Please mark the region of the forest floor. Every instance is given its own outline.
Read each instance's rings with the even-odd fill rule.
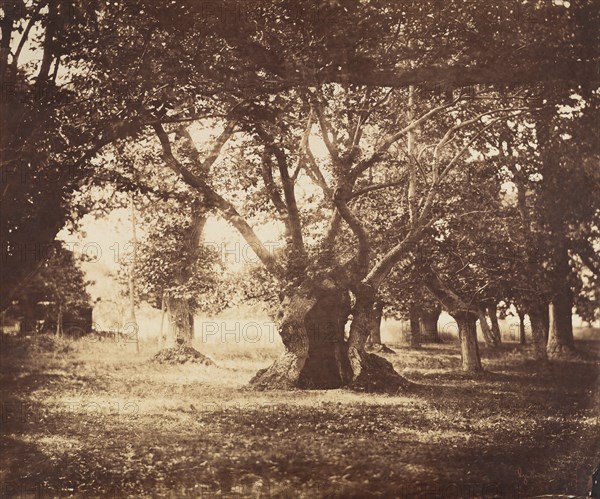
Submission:
[[[515,344],[505,344],[497,353],[481,347],[486,373],[472,378],[461,373],[458,343],[429,344],[415,350],[391,344],[397,353],[386,355],[400,373],[423,387],[414,392],[395,396],[353,393],[345,390],[256,392],[245,388],[255,371],[270,364],[277,351],[207,351],[218,367],[194,365],[166,366],[150,362],[157,345],[143,344],[139,355],[130,344],[1,337],[1,386],[0,497],[369,497],[526,497],[565,494],[584,497],[590,489],[592,471],[600,460],[600,409],[599,386],[600,333],[577,342],[579,357],[542,368]]]

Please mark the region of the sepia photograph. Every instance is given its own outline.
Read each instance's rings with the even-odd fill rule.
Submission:
[[[600,0],[0,0],[0,498],[188,498],[285,499],[600,498]]]

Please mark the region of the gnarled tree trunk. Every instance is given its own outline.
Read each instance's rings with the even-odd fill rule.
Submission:
[[[282,300],[279,313],[280,325],[279,331],[286,351],[270,366],[258,372],[249,383],[261,389],[281,388],[327,389],[345,387],[358,390],[379,391],[395,391],[401,387],[408,386],[409,382],[396,373],[390,363],[376,355],[367,353],[365,349],[368,338],[372,331],[374,298],[358,295],[352,313],[353,317],[348,342],[344,338],[344,327],[351,311],[349,292],[328,279],[316,285],[307,281]]]
[[[461,350],[462,370],[468,372],[478,372],[483,370],[480,358],[477,337],[476,323],[478,316],[473,312],[462,311],[451,313],[458,325]]]
[[[296,388],[338,388],[348,383],[351,378],[351,371],[346,352],[344,337],[344,327],[350,312],[349,292],[336,288],[333,282],[327,282],[323,289],[315,289],[311,283],[305,282],[299,289],[284,298],[280,306],[279,316],[280,322],[279,332],[286,350],[271,366],[258,372],[250,383],[260,388],[279,388],[283,389]]]
[[[387,392],[395,392],[401,389],[409,388],[412,384],[396,372],[390,362],[374,354],[366,352],[365,347],[370,331],[369,326],[372,322],[373,308],[375,302],[374,289],[363,285],[356,292],[356,302],[352,310],[353,317],[348,344],[348,357],[351,369],[351,379],[348,387],[360,391]]]

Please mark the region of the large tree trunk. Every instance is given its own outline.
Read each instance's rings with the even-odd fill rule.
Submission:
[[[548,353],[551,355],[558,355],[572,353],[574,350],[574,345],[572,321],[573,295],[569,282],[572,271],[570,265],[568,250],[568,242],[562,227],[556,231],[558,233],[554,259],[555,264],[554,277],[554,286],[555,294],[549,307],[549,324]]]
[[[351,378],[348,386],[353,389],[359,391],[386,392],[396,392],[401,389],[408,389],[413,385],[396,372],[391,363],[379,356],[366,352],[365,347],[370,331],[369,325],[372,321],[374,298],[374,291],[369,287],[365,286],[358,289],[356,296],[356,302],[352,310],[353,318],[350,330],[347,353],[351,369]]]
[[[349,294],[330,285],[330,290],[323,290],[319,293],[306,283],[295,292],[283,298],[278,315],[280,321],[279,332],[286,350],[271,366],[258,372],[250,382],[260,388],[280,388],[284,389],[295,388],[338,388],[348,383],[351,378],[351,369],[345,352],[344,327],[350,312]]]
[[[420,347],[420,321],[421,311],[419,307],[415,304],[411,304],[409,310],[409,329],[407,337],[408,343],[411,348],[416,348]]]
[[[461,348],[462,370],[468,372],[478,372],[483,370],[480,358],[477,336],[476,322],[478,318],[477,314],[470,312],[456,312],[452,314],[458,325]]]
[[[497,310],[497,306],[495,302],[489,304],[487,308],[488,314],[490,318],[491,322],[491,329],[492,335],[497,344],[500,344],[502,341],[501,332],[498,319]]]
[[[374,300],[358,296],[352,312],[353,317],[348,342],[344,338],[344,328],[350,313],[350,300],[348,291],[337,287],[331,280],[327,279],[317,287],[308,282],[304,283],[282,301],[279,313],[280,325],[279,330],[285,349],[284,353],[269,367],[258,372],[249,383],[261,389],[281,388],[327,389],[348,387],[359,390],[386,391],[395,391],[409,383],[396,373],[389,362],[365,351],[365,347],[372,330]]]
[[[494,348],[498,346],[498,342],[494,337],[487,321],[487,317],[484,308],[480,307],[478,309],[478,317],[480,325],[485,342],[487,346]]]
[[[422,308],[419,323],[421,340],[425,342],[433,342],[437,343],[441,341],[438,331],[438,322],[441,311],[441,307],[434,307],[430,308]]]
[[[534,357],[538,360],[547,361],[546,342],[546,324],[545,317],[547,317],[546,307],[541,304],[530,306],[528,313],[530,318],[532,333],[532,340]]]
[[[193,314],[188,301],[184,298],[167,295],[165,298],[166,310],[168,322],[168,327],[166,343],[166,348],[171,348],[179,346],[192,347],[192,343],[194,336],[194,329]]]
[[[562,297],[551,302],[549,306],[549,326],[548,330],[549,334],[547,345],[547,351],[549,356],[554,356],[567,355],[574,352],[574,344],[572,332],[572,325],[565,324],[565,311],[560,307],[564,307],[564,303],[562,303]],[[571,320],[571,311],[569,308],[569,323]]]

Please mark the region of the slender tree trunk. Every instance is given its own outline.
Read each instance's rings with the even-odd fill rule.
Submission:
[[[56,331],[56,337],[62,337],[63,333],[63,317],[62,304],[59,303],[58,306],[57,316]]]
[[[558,356],[571,353],[574,351],[574,345],[571,326],[571,332],[569,335],[569,328],[565,326],[563,315],[565,311],[558,308],[554,299],[549,306],[549,337],[547,345],[547,351],[549,356]]]
[[[381,342],[381,326],[383,315],[384,303],[378,301],[373,305],[369,337],[367,341],[367,346],[369,350],[378,353],[396,353],[386,345]]]
[[[419,323],[421,340],[425,342],[433,342],[437,343],[441,341],[438,331],[438,322],[441,311],[442,308],[436,307],[434,308],[426,308],[422,309]]]
[[[487,317],[485,311],[482,307],[478,307],[478,317],[480,325],[485,342],[487,346],[494,348],[498,346],[498,343],[494,337],[487,321]]]
[[[461,348],[462,370],[468,372],[478,372],[483,370],[480,358],[477,336],[476,322],[478,317],[477,314],[470,312],[456,312],[452,314],[458,325]]]
[[[525,319],[525,312],[519,309],[517,311],[519,319],[519,342],[521,345],[525,345],[526,343]]]
[[[487,308],[488,314],[490,318],[491,322],[491,328],[492,336],[496,342],[496,344],[502,343],[502,340],[500,327],[497,314],[497,306],[495,302],[492,302]]]
[[[135,310],[136,304],[136,285],[135,268],[137,261],[137,246],[136,221],[136,215],[133,194],[130,193],[129,199],[131,219],[132,239],[131,237],[132,251],[132,258],[130,265],[128,276],[129,298],[129,312],[128,323],[134,326],[136,351],[139,354],[139,326],[137,322]]]
[[[164,293],[161,299],[161,316],[159,334],[158,342],[158,346],[159,350],[165,347],[166,340],[164,334],[164,323],[166,312],[166,303]]]
[[[409,322],[408,343],[411,348],[416,348],[420,347],[420,323],[419,323],[421,312],[420,308],[415,304],[411,304],[409,310]]]
[[[532,333],[532,340],[534,356],[537,360],[547,361],[546,340],[546,327],[545,318],[547,315],[546,306],[539,304],[535,304],[529,308],[528,313],[530,318]]]
[[[369,337],[368,344],[374,346],[381,345],[381,325],[384,305],[380,302],[376,302],[373,307],[373,314],[372,318],[371,331]]]

